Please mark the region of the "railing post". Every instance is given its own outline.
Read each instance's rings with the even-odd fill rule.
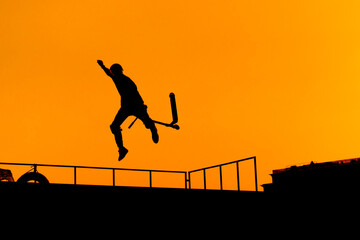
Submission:
[[[220,178],[220,190],[223,190],[222,176],[222,167],[220,164],[219,168]]]
[[[74,185],[78,184],[77,183],[76,174],[76,166],[74,166]]]
[[[115,186],[115,170],[113,167],[112,171],[113,179],[113,186]]]
[[[239,162],[236,162],[236,166],[237,176],[237,188],[239,192],[240,190],[240,186],[239,171]]]
[[[257,177],[257,172],[256,159],[256,155],[254,158],[254,164],[255,178],[255,186],[256,192],[258,192],[258,188]]]
[[[149,178],[150,184],[150,188],[152,188],[152,172],[153,171],[149,170]]]
[[[189,189],[191,189],[191,180],[190,175],[191,177],[191,172],[188,172],[188,179],[187,180],[189,185]]]
[[[185,189],[187,189],[187,172],[184,172],[185,178]]]
[[[205,170],[206,172],[205,168],[203,171],[204,185],[204,190],[206,190],[206,174]]]

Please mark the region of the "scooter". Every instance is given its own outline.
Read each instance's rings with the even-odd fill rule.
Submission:
[[[175,95],[174,93],[170,93],[169,98],[170,96],[170,100],[172,115],[172,122],[170,123],[166,123],[153,120],[153,122],[157,124],[164,125],[164,126],[173,128],[177,130],[181,129],[180,128],[176,123],[178,122],[178,117],[176,103],[175,99]],[[130,129],[134,124],[138,118],[136,118],[129,126],[128,128]]]

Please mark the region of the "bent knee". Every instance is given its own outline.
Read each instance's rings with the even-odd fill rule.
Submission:
[[[148,129],[154,128],[155,127],[155,123],[150,119],[148,121],[144,122],[145,127]]]
[[[122,128],[121,130],[120,126],[114,125],[116,124],[111,124],[110,127],[111,131],[113,134],[117,134],[121,132]]]

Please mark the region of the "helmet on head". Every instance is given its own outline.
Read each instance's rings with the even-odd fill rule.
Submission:
[[[116,63],[117,64],[113,64],[110,68],[110,70],[113,75],[117,75],[122,74],[123,70],[122,66],[121,65]]]

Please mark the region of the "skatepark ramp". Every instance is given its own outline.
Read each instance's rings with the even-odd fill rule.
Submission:
[[[113,168],[104,167],[84,166],[61,165],[43,164],[16,163],[0,162],[0,165],[5,166],[28,166],[32,169],[21,176],[18,181],[24,183],[28,182],[58,184],[65,184],[62,182],[58,182],[48,181],[44,175],[38,172],[38,167],[57,168],[69,169],[72,173],[72,180],[68,181],[68,185],[71,181],[71,185],[79,185],[78,178],[79,178],[78,174],[79,170],[102,170],[110,173],[112,182],[111,184],[104,184],[106,185],[116,187],[122,186],[123,187],[127,187],[117,182],[117,176],[123,172],[143,173],[148,175],[148,180],[146,186],[138,186],[144,188],[154,188],[153,175],[159,173],[164,173],[173,175],[177,175],[177,179],[182,179],[182,184],[174,188],[190,189],[194,188],[192,181],[192,176],[196,173],[202,173],[203,187],[199,189],[208,190],[207,183],[209,179],[206,173],[210,170],[219,169],[218,180],[214,179],[211,180],[219,182],[219,190],[224,190],[223,183],[224,174],[222,169],[226,166],[233,165],[236,167],[236,180],[236,190],[240,192],[240,181],[239,164],[244,161],[253,162],[255,185],[255,190],[257,193],[258,189],[256,163],[256,156],[225,163],[189,171],[158,170],[150,169]]]

